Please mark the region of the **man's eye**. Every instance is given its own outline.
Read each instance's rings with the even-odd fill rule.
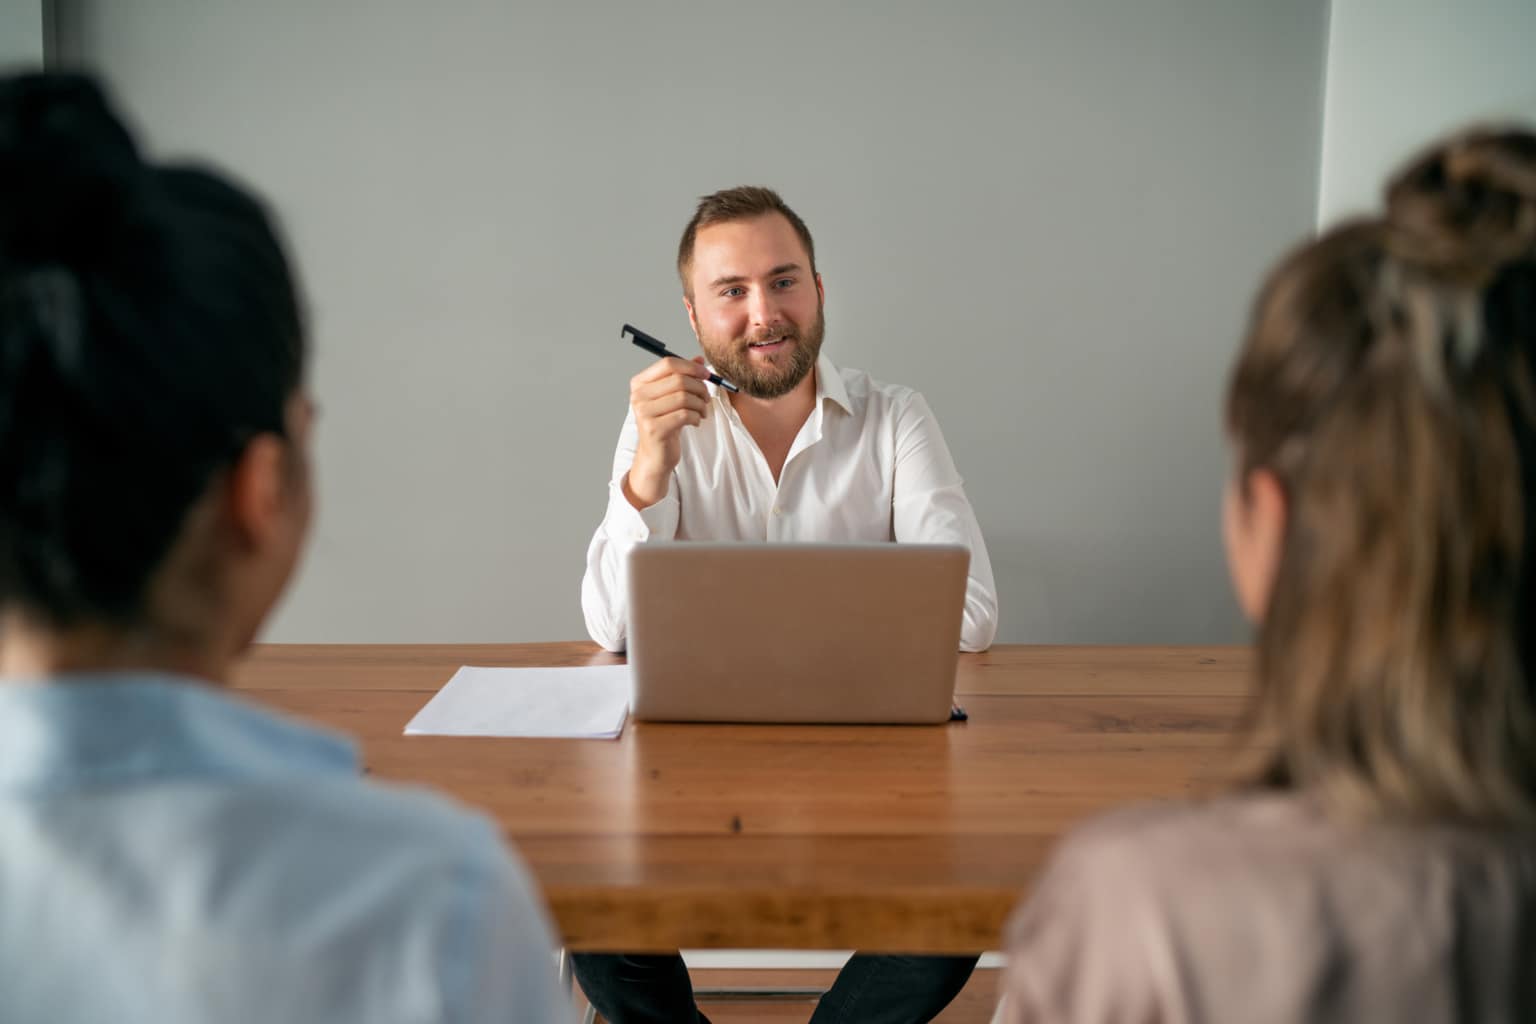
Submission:
[[[782,278],[775,282],[775,287],[782,289],[790,287],[794,285],[795,279],[791,277],[785,277],[787,278]]]
[[[726,297],[736,297],[744,293],[744,289],[737,287],[732,287],[722,292],[722,295]]]

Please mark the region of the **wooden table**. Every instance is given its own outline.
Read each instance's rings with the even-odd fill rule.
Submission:
[[[1232,732],[1242,708],[1250,657],[1241,648],[1004,646],[961,658],[956,691],[971,721],[947,726],[762,726],[630,723],[618,741],[476,739],[402,736],[403,726],[460,665],[582,665],[618,661],[589,643],[506,645],[272,645],[258,647],[234,683],[252,699],[360,736],[368,771],[379,778],[429,784],[495,816],[536,876],[569,949],[590,951],[695,948],[815,948],[902,952],[974,952],[998,947],[1001,927],[1057,838],[1081,817],[1129,801],[1185,795],[1217,785],[1231,767]]]

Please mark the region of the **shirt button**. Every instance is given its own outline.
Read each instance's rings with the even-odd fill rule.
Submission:
[[[783,511],[781,507],[775,506],[772,510],[773,516],[778,517],[782,517]]]

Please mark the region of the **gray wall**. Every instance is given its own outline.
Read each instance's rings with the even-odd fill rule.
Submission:
[[[743,182],[774,184],[812,225],[827,289],[828,355],[924,391],[941,420],[988,538],[1000,588],[1002,641],[1221,642],[1242,635],[1221,566],[1217,503],[1225,466],[1218,405],[1223,378],[1257,275],[1314,221],[1327,10],[1324,0],[1050,0],[727,3],[261,3],[65,0],[59,34],[66,55],[105,70],[159,152],[207,154],[255,183],[282,211],[308,286],[315,324],[322,515],[306,566],[268,638],[291,641],[531,640],[581,637],[578,586],[587,539],[602,513],[610,454],[640,354],[616,337],[626,319],[689,349],[692,345],[671,264],[677,236],[698,194]]]
[[[28,66],[40,66],[44,58],[44,21],[43,0],[0,0],[0,70]]]
[[[1332,0],[1319,206],[1319,223],[1379,206],[1381,184],[1397,165],[1436,136],[1474,120],[1536,119],[1536,62],[1531,55],[1536,39],[1536,1],[1518,0]]]

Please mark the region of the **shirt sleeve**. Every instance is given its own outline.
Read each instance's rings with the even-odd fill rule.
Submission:
[[[893,532],[896,542],[923,543],[955,543],[969,548],[970,559],[959,649],[966,651],[982,651],[991,646],[997,630],[996,588],[985,542],[956,467],[935,418],[922,396],[914,392],[896,415],[896,457],[893,488]]]
[[[569,996],[560,983],[555,958],[559,946],[547,915],[524,866],[498,839],[490,840],[485,870],[477,875],[478,883],[467,888],[464,910],[467,923],[459,942],[444,945],[442,975],[447,980],[446,1021],[467,1024],[506,1024],[512,1020],[532,1024],[574,1024],[576,1017]]]
[[[1028,899],[1015,914],[1007,930],[1007,961],[998,1020],[1006,1024],[1173,1024],[1182,1018],[1163,1004],[1147,942],[1150,923],[1137,896],[1136,851],[1074,835],[1056,853]]]
[[[634,459],[638,432],[632,410],[626,418],[617,443],[609,485],[607,510],[589,545],[581,592],[582,607],[587,630],[593,640],[610,651],[624,651],[627,641],[627,556],[634,546],[652,539],[671,539],[676,536],[679,519],[678,484],[674,473],[666,495],[660,502],[643,510],[635,510],[623,493],[623,482]]]

